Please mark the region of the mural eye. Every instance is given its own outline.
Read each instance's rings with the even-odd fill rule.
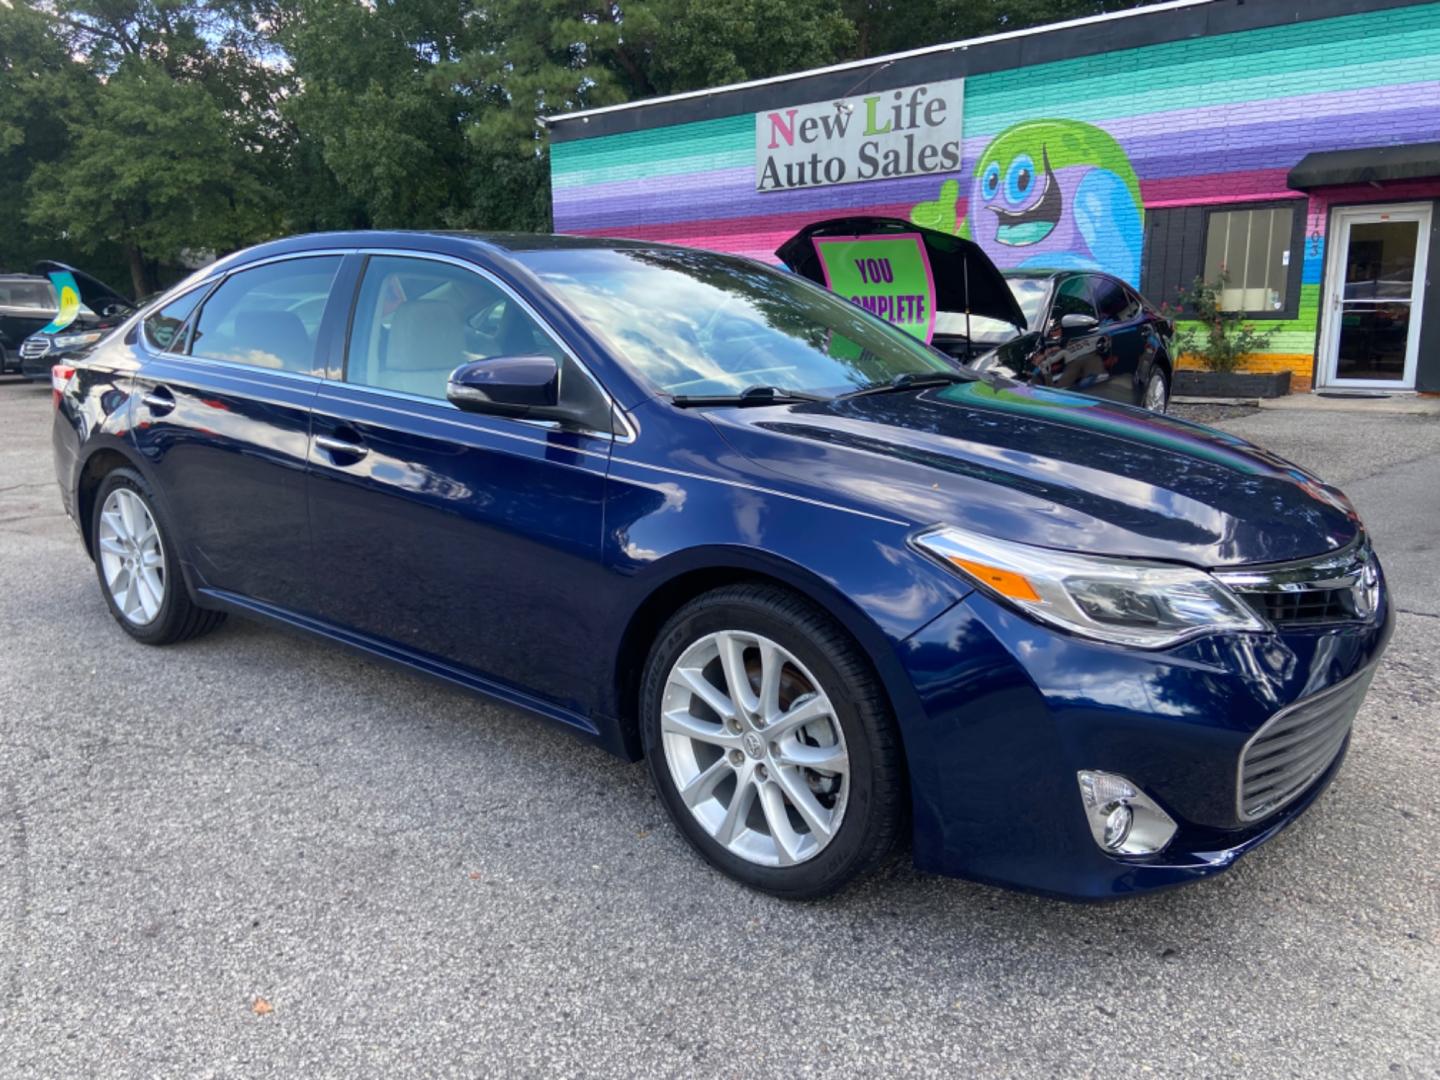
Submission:
[[[982,193],[985,199],[991,199],[997,194],[1000,180],[1000,172],[998,163],[991,163],[983,173],[981,185]]]
[[[1011,162],[1006,178],[1006,199],[1013,204],[1021,203],[1031,196],[1034,187],[1035,173],[1033,160],[1027,155],[1021,154]]]

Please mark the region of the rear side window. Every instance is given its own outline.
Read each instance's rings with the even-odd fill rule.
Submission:
[[[590,379],[547,332],[505,290],[479,274],[448,263],[407,256],[372,256],[367,263],[353,318],[345,374],[346,382],[444,400],[449,376],[461,364],[500,356],[549,355],[560,364],[560,403],[602,430],[609,430],[608,402]]]
[[[53,288],[48,281],[31,279],[0,280],[0,308],[19,314],[42,315],[54,313],[58,307]]]
[[[1137,299],[1119,282],[1109,278],[1096,276],[1091,278],[1093,298],[1100,323],[1126,322],[1136,317],[1140,311],[1140,305]]]
[[[320,324],[334,279],[342,260],[337,256],[319,256],[272,263],[232,274],[208,297],[200,311],[190,343],[190,355],[247,364],[268,369],[322,375],[324,364],[316,360],[316,346]]]
[[[202,286],[180,296],[147,317],[143,324],[147,342],[153,347],[162,351],[183,351],[184,343],[181,335],[187,321],[207,290]]]

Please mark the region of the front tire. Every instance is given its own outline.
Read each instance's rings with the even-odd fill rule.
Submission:
[[[113,617],[130,636],[146,644],[163,645],[185,640],[212,630],[224,620],[224,613],[199,608],[190,598],[180,571],[176,548],[143,478],[134,470],[121,467],[110,472],[99,485],[91,521],[91,548],[101,589]]]
[[[642,686],[642,735],[655,786],[678,828],[707,861],[741,883],[777,896],[803,900],[833,893],[880,862],[900,837],[907,804],[899,738],[885,694],[862,652],[835,622],[801,597],[775,587],[747,585],[715,590],[687,604],[665,624],[649,657]]]
[[[1162,414],[1168,412],[1169,396],[1170,392],[1169,381],[1164,368],[1157,364],[1153,367],[1142,396],[1142,406],[1150,411]]]

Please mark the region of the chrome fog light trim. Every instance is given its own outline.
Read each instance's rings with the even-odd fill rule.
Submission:
[[[1098,771],[1083,770],[1076,773],[1088,824],[1097,845],[1106,852],[1122,855],[1144,855],[1161,851],[1174,836],[1177,826],[1170,816],[1132,782],[1120,775]]]

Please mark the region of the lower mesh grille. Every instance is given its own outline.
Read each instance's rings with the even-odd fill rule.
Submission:
[[[1239,814],[1243,820],[1255,820],[1279,809],[1298,796],[1333,763],[1350,732],[1353,720],[1375,674],[1373,667],[1276,714],[1247,743],[1241,755],[1239,775]]]

